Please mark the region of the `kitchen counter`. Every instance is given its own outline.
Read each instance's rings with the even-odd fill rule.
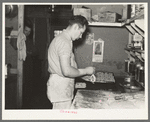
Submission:
[[[80,89],[78,90],[77,91],[74,100],[73,99],[72,109],[143,109],[145,105],[145,96],[144,91],[140,91],[132,93],[122,93],[118,91],[100,90],[94,90]]]

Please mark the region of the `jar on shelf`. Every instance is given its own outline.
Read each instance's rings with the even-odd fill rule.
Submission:
[[[142,47],[141,43],[143,39],[143,38],[140,34],[136,33],[133,35],[134,47],[139,49],[140,48],[141,50],[141,45]]]
[[[142,45],[141,41],[133,41],[134,48],[137,49],[141,50],[142,46]]]

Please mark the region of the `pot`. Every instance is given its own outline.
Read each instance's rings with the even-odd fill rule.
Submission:
[[[6,18],[13,18],[17,16],[18,14],[18,5],[5,5],[5,14]]]

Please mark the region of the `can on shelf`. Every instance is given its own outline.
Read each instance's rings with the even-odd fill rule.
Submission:
[[[129,63],[130,61],[129,60],[125,60],[125,72],[129,72]]]
[[[133,76],[135,73],[135,63],[134,62],[130,62],[129,67],[129,71]]]
[[[124,80],[125,84],[129,86],[134,86],[135,77],[131,75],[129,75],[125,77]]]
[[[139,63],[137,63],[135,69],[135,80],[138,81],[138,76],[139,78],[138,73],[139,75],[138,71],[139,73],[139,67],[142,65]]]
[[[140,66],[139,71],[139,82],[144,83],[144,67],[142,66]]]

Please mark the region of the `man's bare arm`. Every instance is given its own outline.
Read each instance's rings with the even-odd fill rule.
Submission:
[[[60,56],[60,63],[62,72],[65,77],[68,77],[73,78],[82,76],[87,75],[89,75],[93,73],[94,71],[93,67],[87,67],[84,69],[78,69],[71,66],[71,61],[69,56],[67,55],[64,55]]]

